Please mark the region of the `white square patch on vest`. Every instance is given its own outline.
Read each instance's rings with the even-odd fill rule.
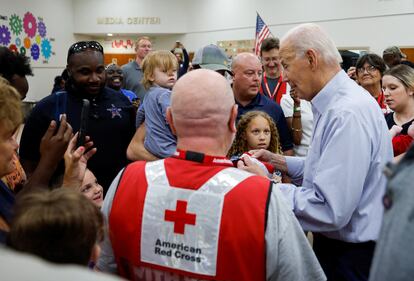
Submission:
[[[221,171],[212,177],[197,190],[192,190],[170,186],[164,167],[164,160],[147,163],[145,169],[148,186],[144,206],[141,230],[141,261],[152,264],[179,270],[210,276],[216,276],[219,237],[222,213],[225,195],[251,174],[234,168],[228,168]]]
[[[141,235],[141,260],[144,262],[204,275],[215,276],[218,247],[218,241],[224,197],[219,194],[214,194],[154,184],[148,186],[144,207]]]

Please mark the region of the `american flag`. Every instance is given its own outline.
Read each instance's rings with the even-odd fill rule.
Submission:
[[[261,17],[257,13],[256,28],[255,47],[255,53],[258,57],[260,54],[260,48],[263,40],[270,36],[271,35],[270,31],[268,27],[264,22]]]

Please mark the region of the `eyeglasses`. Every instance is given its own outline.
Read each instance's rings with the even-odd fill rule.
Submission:
[[[362,74],[366,71],[371,74],[372,73],[376,70],[378,69],[374,66],[370,65],[370,66],[364,68],[364,67],[357,68],[357,70],[358,74]]]
[[[68,58],[73,55],[77,53],[82,52],[88,49],[93,49],[103,54],[103,48],[100,43],[99,43],[95,41],[81,41],[74,44],[69,48],[68,53]]]

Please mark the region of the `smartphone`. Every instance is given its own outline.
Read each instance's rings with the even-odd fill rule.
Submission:
[[[88,121],[90,104],[89,100],[85,99],[83,99],[82,102],[82,106],[80,123],[80,127],[78,133],[77,142],[76,146],[78,147],[80,146],[84,146],[88,127]]]
[[[60,119],[62,114],[66,113],[66,102],[67,96],[66,92],[62,91],[56,93],[56,99],[54,119],[55,119],[58,128],[60,125]]]

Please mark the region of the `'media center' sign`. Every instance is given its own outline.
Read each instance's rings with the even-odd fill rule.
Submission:
[[[110,25],[122,25],[126,24],[131,25],[150,25],[159,24],[161,23],[160,18],[161,17],[129,17],[125,18],[119,17],[100,17],[98,18],[97,19],[97,24]]]

